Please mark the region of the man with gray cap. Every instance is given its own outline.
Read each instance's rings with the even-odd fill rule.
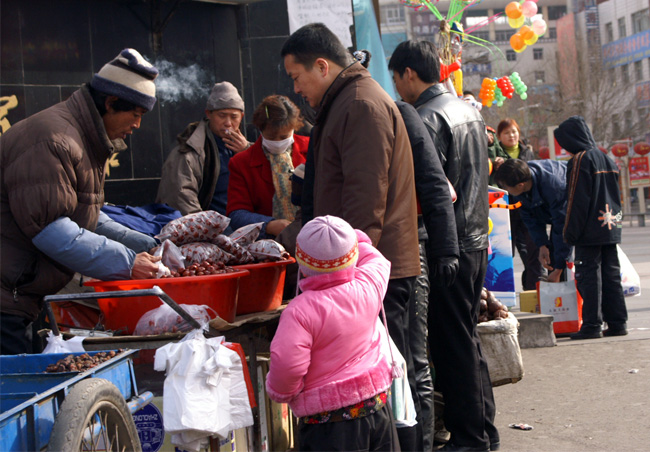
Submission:
[[[145,252],[154,242],[140,239],[137,251],[132,241],[129,248],[121,243],[94,232],[107,217],[100,212],[104,199],[105,164],[111,154],[126,149],[124,139],[140,126],[142,115],[151,110],[156,102],[154,80],[159,72],[134,49],[125,49],[68,99],[17,123],[0,137],[0,162],[2,183],[0,188],[1,250],[0,333],[2,354],[18,354],[32,351],[27,335],[28,326],[39,314],[44,296],[58,292],[71,280],[75,272],[104,280],[138,279],[154,277],[158,268],[158,259]],[[125,234],[131,237],[139,233],[124,230]]]
[[[156,202],[165,203],[178,210],[184,215],[205,210],[213,210],[226,215],[227,195],[229,179],[228,163],[233,155],[246,149],[251,145],[241,133],[239,128],[244,112],[244,103],[237,90],[231,83],[226,81],[215,84],[208,99],[205,111],[206,117],[197,122],[190,123],[177,138],[178,143],[172,150],[164,163]]]

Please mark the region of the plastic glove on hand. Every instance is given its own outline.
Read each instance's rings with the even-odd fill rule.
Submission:
[[[430,269],[432,277],[440,279],[442,283],[446,284],[447,286],[451,286],[455,280],[459,267],[458,257],[452,256],[443,256],[434,259],[433,267]]]

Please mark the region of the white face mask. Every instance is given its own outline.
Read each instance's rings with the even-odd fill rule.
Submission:
[[[262,134],[262,145],[265,150],[272,154],[276,155],[281,154],[287,150],[294,142],[293,134],[286,139],[278,141],[266,140]]]

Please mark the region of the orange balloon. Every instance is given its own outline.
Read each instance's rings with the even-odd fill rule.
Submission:
[[[514,33],[510,38],[510,44],[513,50],[517,52],[521,52],[526,45],[522,37],[519,33]]]
[[[511,2],[506,6],[505,11],[507,17],[514,19],[516,19],[522,16],[523,14],[521,5],[517,2]]]
[[[533,31],[532,37],[528,38],[524,38],[525,44],[528,45],[532,45],[536,43],[538,39],[538,37]]]

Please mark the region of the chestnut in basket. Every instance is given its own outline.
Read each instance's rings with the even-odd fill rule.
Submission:
[[[48,365],[45,371],[49,373],[68,372],[81,372],[97,366],[102,363],[114,357],[118,354],[124,352],[123,348],[116,351],[112,350],[108,352],[99,352],[92,356],[85,353],[77,356],[71,355],[59,360],[55,363]]]
[[[213,275],[234,272],[232,271],[237,271],[231,267],[226,266],[223,262],[217,261],[207,260],[200,263],[194,263],[186,268],[179,271],[174,271],[168,276],[163,276],[163,278],[173,278],[191,276],[198,276]]]

